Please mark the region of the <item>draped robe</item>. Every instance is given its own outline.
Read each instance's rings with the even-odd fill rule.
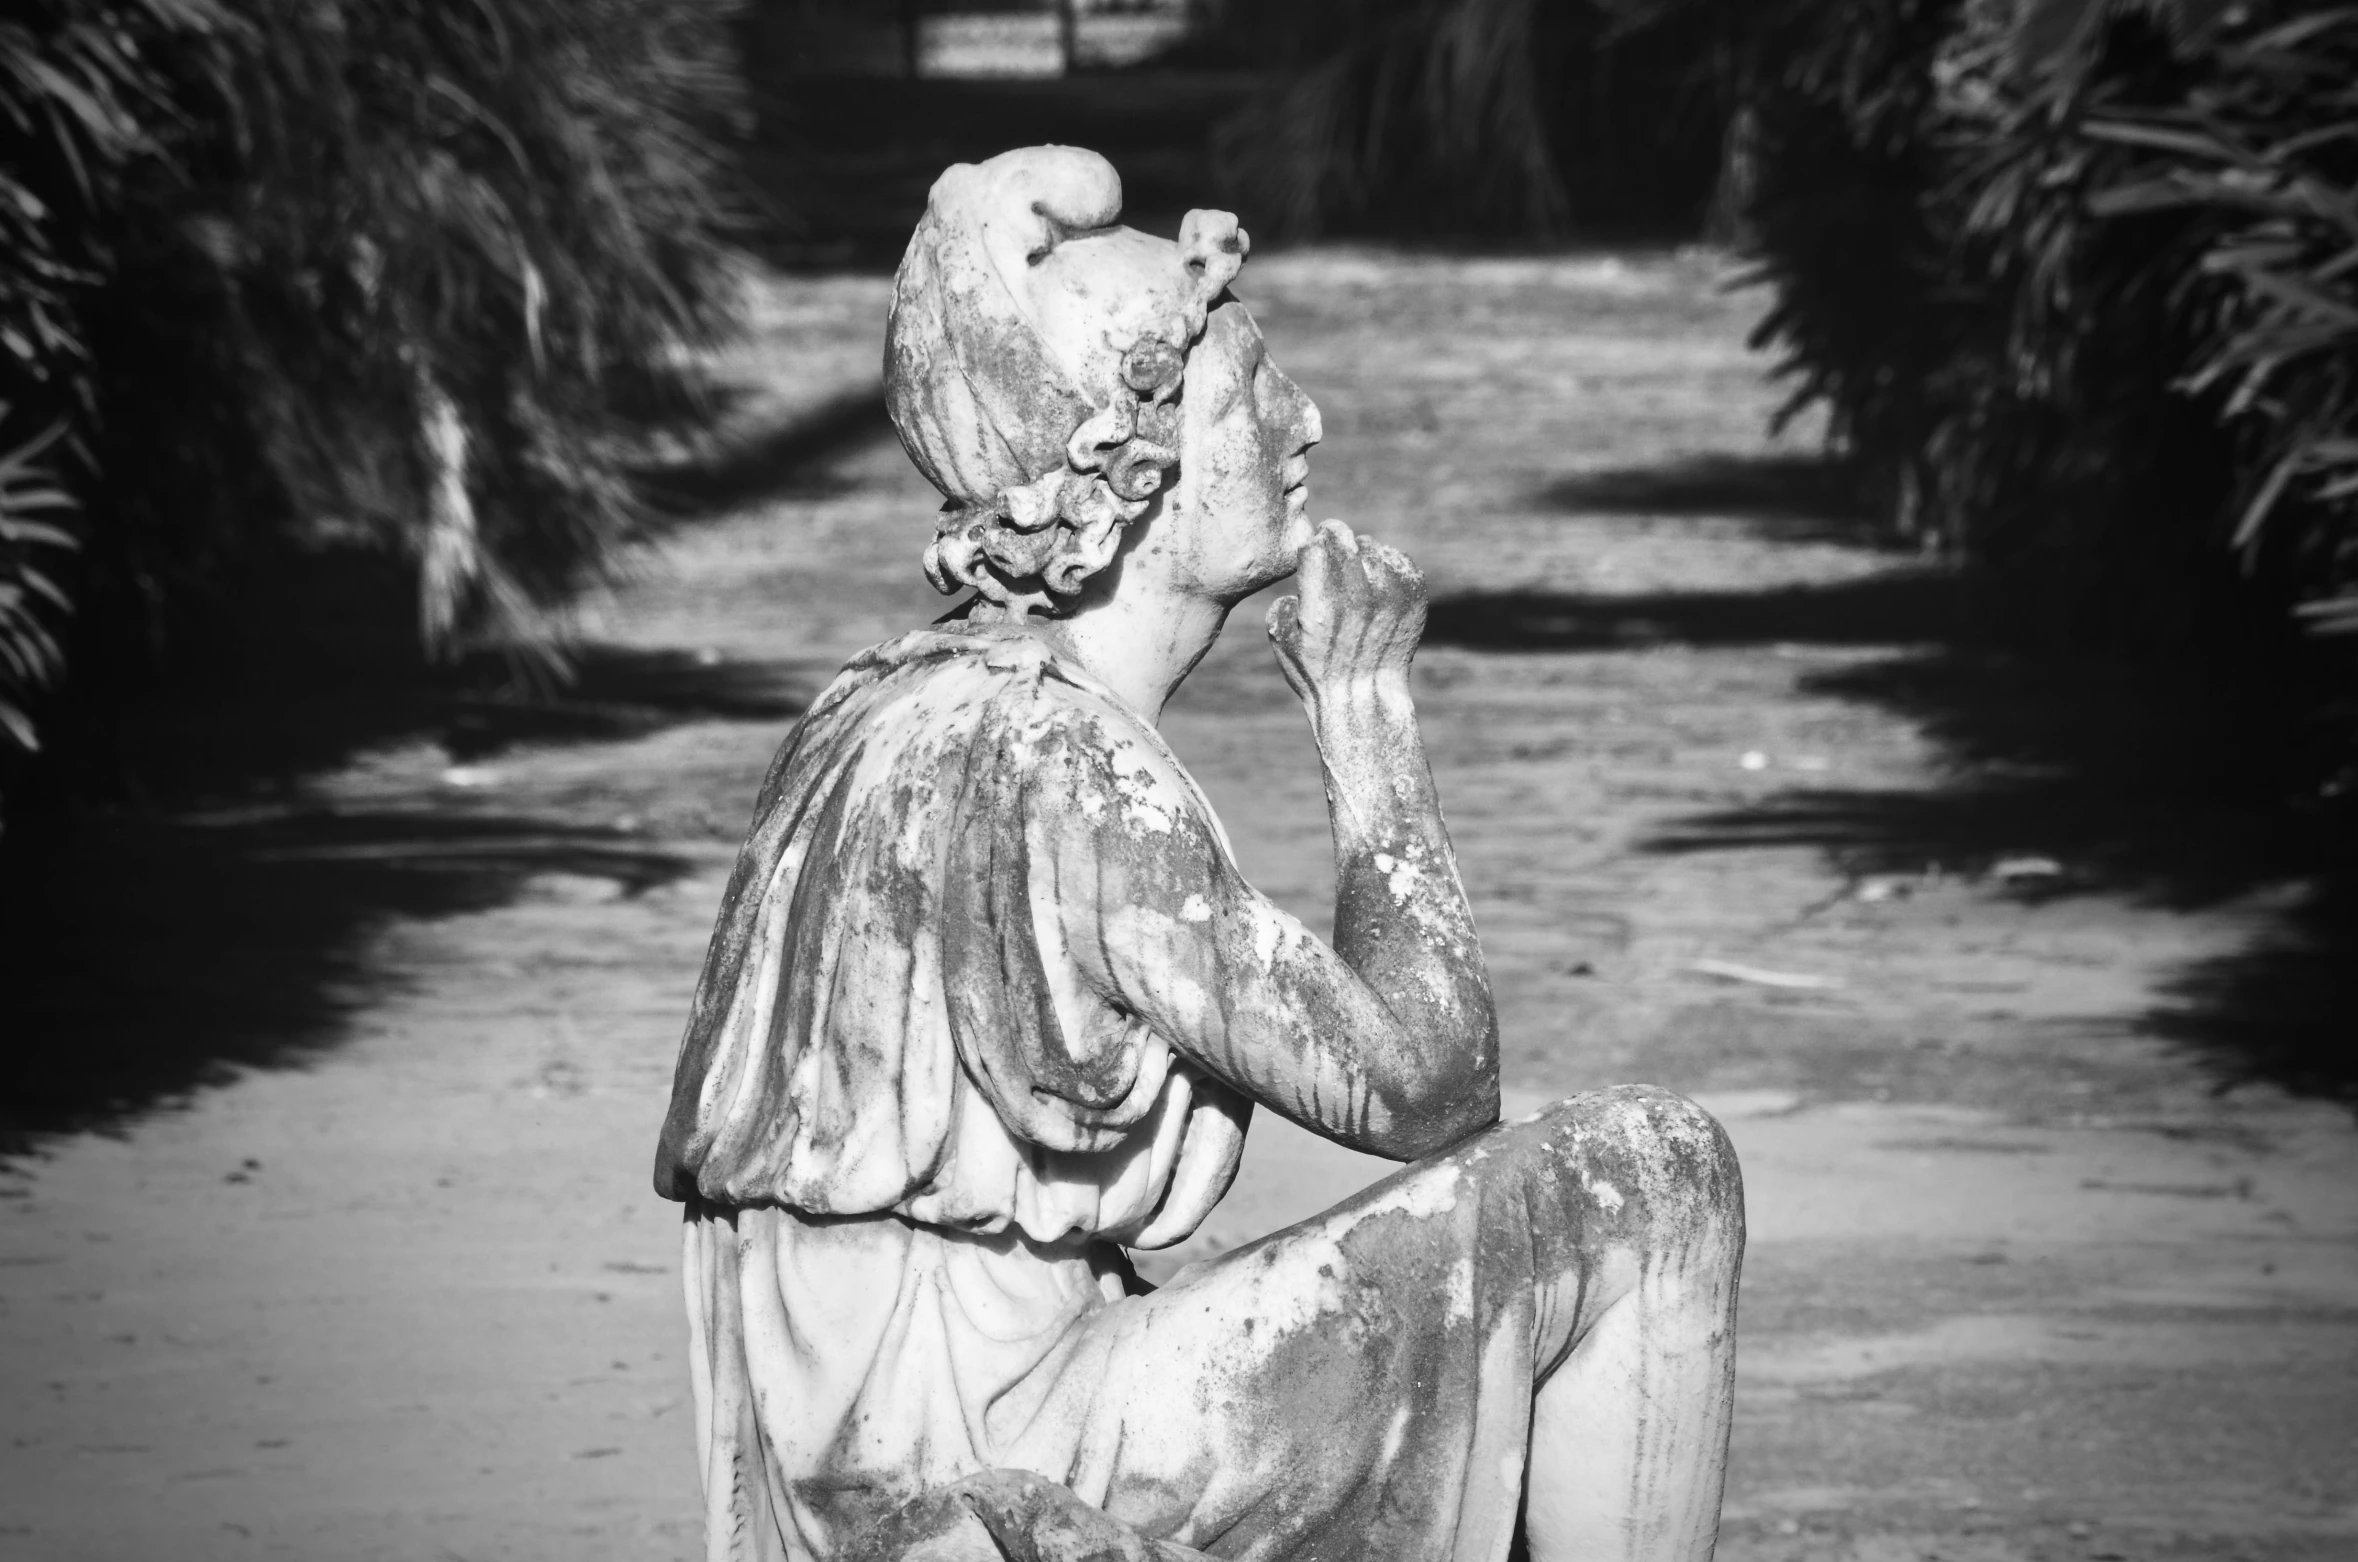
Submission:
[[[1503,1562],[1518,1506],[1535,1387],[1574,1347],[1599,1261],[1635,1264],[1665,1210],[1731,1165],[1715,1127],[1678,1098],[1639,1087],[1581,1097],[1418,1162],[1322,1215],[1185,1271],[1159,1291],[1138,1284],[1123,1249],[1171,1245],[1190,1234],[1233,1179],[1252,1107],[1205,1065],[1241,1027],[1335,1027],[1331,950],[1243,882],[1208,803],[1156,733],[1101,685],[1016,628],[946,626],[905,636],[855,659],[813,706],[774,764],[725,900],[692,1011],[656,1163],[657,1191],[687,1204],[684,1272],[711,1562],[818,1562],[845,1554],[901,1503],[987,1468],[1036,1471],[1141,1534],[1229,1558]],[[1647,1285],[1677,1288],[1686,1257],[1646,1251]]]

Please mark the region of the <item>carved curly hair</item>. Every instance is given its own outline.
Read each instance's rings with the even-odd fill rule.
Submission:
[[[1075,238],[1119,232],[1133,268],[1146,237],[1109,228],[1120,199],[1110,165],[1075,148],[1039,148],[946,174],[897,284],[887,383],[905,447],[949,497],[923,561],[931,584],[948,595],[968,588],[1016,616],[1060,613],[1086,580],[1112,563],[1124,531],[1170,484],[1178,462],[1186,361],[1217,302],[1249,253],[1249,238],[1227,212],[1189,212],[1165,280],[1117,269],[1105,282],[1140,289],[1106,306],[1116,325],[1093,313],[1046,319],[1008,284],[1024,289],[1051,253]],[[1004,241],[970,238],[973,206],[984,206],[983,225],[1030,236],[993,264],[945,264],[941,251]],[[1084,325],[1095,340],[1075,343]],[[1053,419],[1078,417],[1060,430]]]
[[[930,582],[946,595],[970,587],[987,599],[1018,613],[1057,609],[1056,598],[1074,596],[1084,581],[1111,563],[1126,525],[1144,513],[1153,497],[1167,486],[1177,466],[1184,350],[1158,338],[1147,338],[1124,352],[1122,382],[1131,395],[1117,397],[1073,432],[1066,445],[1066,465],[1026,484],[1008,487],[985,504],[945,503],[923,565]]]

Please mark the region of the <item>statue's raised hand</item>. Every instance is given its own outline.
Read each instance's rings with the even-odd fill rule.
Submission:
[[[1285,677],[1297,695],[1308,703],[1343,686],[1404,680],[1425,623],[1427,597],[1422,573],[1401,551],[1355,534],[1343,521],[1329,519],[1319,527],[1297,560],[1298,593],[1278,600],[1268,615],[1268,630]]]

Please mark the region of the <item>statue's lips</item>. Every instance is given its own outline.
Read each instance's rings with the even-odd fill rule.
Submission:
[[[1283,496],[1290,510],[1297,511],[1307,503],[1308,462],[1298,456],[1286,463]]]

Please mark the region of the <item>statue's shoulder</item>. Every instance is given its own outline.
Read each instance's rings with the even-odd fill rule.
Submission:
[[[841,753],[856,749],[873,759],[901,765],[958,752],[970,785],[987,774],[994,784],[1035,796],[1044,788],[1089,822],[1113,814],[1134,825],[1158,825],[1211,815],[1207,799],[1154,727],[1094,676],[1035,637],[1007,627],[942,625],[905,635],[855,657],[805,721],[816,747]]]
[[[798,724],[797,737],[805,741],[822,734],[847,736],[882,719],[909,720],[911,706],[946,713],[969,710],[989,695],[1038,681],[1045,648],[1030,648],[1004,637],[988,637],[950,625],[912,631],[852,656],[811,703]]]
[[[1020,728],[1097,729],[1116,742],[1153,741],[1152,730],[1096,679],[1029,634],[993,626],[936,625],[871,647],[851,660],[806,712],[805,726],[853,717],[896,724],[940,722],[967,729],[994,730],[1012,724]]]
[[[870,648],[851,659],[810,705],[779,751],[764,798],[765,809],[848,765],[874,778],[884,768],[975,762],[989,751],[1023,769],[1029,757],[1078,749],[1114,753],[1161,748],[1152,731],[1096,680],[1033,636],[1009,629],[941,625],[909,633]]]

